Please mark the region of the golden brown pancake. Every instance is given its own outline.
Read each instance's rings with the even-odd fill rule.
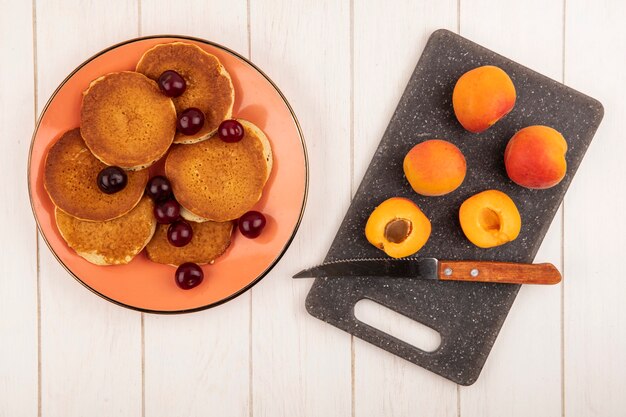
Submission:
[[[189,222],[193,230],[193,234],[190,243],[182,247],[176,247],[170,244],[167,237],[167,232],[169,225],[158,225],[155,235],[146,247],[146,251],[149,258],[154,262],[176,266],[186,262],[193,262],[199,264],[203,264],[210,263],[223,254],[230,245],[233,226],[233,222],[205,222],[201,223]]]
[[[150,198],[144,197],[135,208],[125,215],[119,218],[104,222],[86,222],[68,215],[57,208],[55,212],[57,226],[61,235],[68,245],[89,262],[98,265],[112,265],[129,263],[146,245],[153,236],[156,226],[156,221],[153,215],[153,203]]]
[[[164,155],[172,143],[176,129],[176,113],[173,101],[162,93],[155,82],[139,73],[127,71],[107,74],[93,81],[84,93],[81,110],[81,133],[87,146],[97,158],[108,165],[115,165],[128,170],[134,170],[146,168]]]
[[[215,136],[205,141],[190,145],[177,145],[172,148],[166,160],[165,171],[172,185],[173,192],[181,206],[181,213],[185,219],[196,221],[205,221],[210,220],[220,222],[236,219],[253,207],[261,197],[263,188],[272,169],[272,155],[269,141],[261,130],[250,122],[238,119],[244,128],[244,136],[241,141],[234,143],[227,143]]]
[[[97,183],[98,173],[107,166],[93,156],[83,141],[78,128],[65,132],[60,138],[50,149],[46,157],[44,175],[44,185],[53,203],[60,209],[71,216],[87,221],[106,221],[122,216],[136,206],[143,194],[149,175],[147,170],[127,172],[128,181],[126,187],[120,191],[113,194],[107,194],[99,190]]]
[[[217,57],[206,52],[196,45],[180,42],[157,45],[145,52],[135,70],[156,81],[165,70],[173,70],[180,74],[186,81],[186,90],[182,95],[173,99],[178,114],[187,108],[194,107],[199,108],[205,115],[205,122],[203,128],[196,134],[187,136],[177,132],[174,143],[193,143],[207,139],[216,132],[219,125],[223,120],[231,118],[234,101],[234,90],[230,76]]]

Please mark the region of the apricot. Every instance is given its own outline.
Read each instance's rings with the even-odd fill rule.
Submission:
[[[489,128],[513,109],[516,99],[516,92],[514,84],[506,72],[496,66],[481,66],[465,73],[458,80],[454,88],[452,99],[455,115],[462,126],[467,130],[474,133],[479,133]]]
[[[366,224],[365,233],[367,240],[376,247],[382,250],[389,256],[395,258],[402,258],[413,254],[420,250],[426,243],[431,233],[431,223],[417,205],[409,199],[398,197],[394,197],[384,201],[373,210]]]
[[[451,192],[461,185],[466,175],[466,161],[461,151],[453,144],[444,140],[432,139],[415,145],[404,158],[403,167],[406,177],[414,191],[425,196],[440,196]]]
[[[504,160],[507,173],[511,180],[521,186],[533,189],[544,189],[552,187],[559,183],[565,176],[567,168],[565,157],[568,148],[566,140],[559,132],[552,128],[540,125],[525,127],[519,131],[510,139],[505,151]]]
[[[512,199],[506,194],[497,190],[487,190],[474,195],[463,202],[460,208],[459,217],[461,227],[466,237],[475,245],[482,248],[488,248],[501,245],[516,239],[521,229],[521,218],[518,210]]]

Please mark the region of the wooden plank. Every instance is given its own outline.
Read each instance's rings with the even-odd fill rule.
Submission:
[[[251,50],[252,58],[277,84],[291,102],[300,121],[307,140],[311,181],[306,214],[297,236],[289,250],[274,270],[252,290],[252,364],[253,416],[350,416],[351,409],[350,336],[308,315],[303,302],[312,282],[291,280],[291,276],[304,266],[318,263],[327,251],[350,201],[350,21],[348,1],[324,1],[296,2],[278,0],[271,2],[250,2]]]
[[[356,190],[420,56],[428,38],[433,31],[440,28],[455,30],[457,25],[457,2],[453,0],[427,3],[404,0],[391,5],[385,1],[366,2],[354,1],[353,28],[354,56],[354,100],[353,137],[354,171],[352,179],[352,191]],[[457,416],[457,394],[456,385],[368,343],[354,338],[354,368],[355,416],[405,416],[417,413],[422,415]],[[379,319],[389,323],[389,331],[401,334],[408,332],[385,309],[368,313],[380,315]],[[424,346],[439,342],[425,338],[435,337],[425,334]]]
[[[250,291],[222,306],[203,312],[186,315],[164,317],[145,314],[145,417],[166,416],[196,416],[200,415],[239,416],[249,415],[250,347]],[[208,39],[247,55],[248,51],[247,9],[246,0],[210,2],[210,8],[205,1],[187,1],[182,8],[180,3],[161,0],[142,0],[141,15],[142,35],[159,33],[186,34]]]
[[[188,0],[182,3],[163,0],[141,0],[141,35],[166,34],[188,35],[203,38],[220,44],[236,51],[244,56],[248,56],[248,31],[247,0],[218,0],[209,2],[198,0]]]
[[[202,415],[231,416],[249,416],[249,312],[250,300],[248,296],[241,296],[223,305],[206,311],[178,316],[145,315],[145,416],[198,416]]]
[[[138,416],[142,414],[141,341],[140,314],[114,305],[96,296],[81,286],[63,269],[40,238],[41,324],[42,378],[41,382],[42,408],[47,416]],[[50,95],[67,74],[85,59],[109,45],[137,35],[137,3],[133,1],[118,2],[114,9],[106,2],[84,2],[78,7],[73,1],[37,2],[38,109],[42,109]]]
[[[522,288],[495,344],[481,376],[475,385],[460,390],[460,411],[462,416],[553,416],[561,414],[561,285],[548,287],[540,286],[526,286]],[[546,2],[539,0],[532,0],[520,3],[491,0],[462,0],[461,5],[460,34],[473,40],[556,80],[562,80],[563,26],[563,4],[559,1]],[[536,262],[551,262],[561,268],[562,220],[559,210],[536,258]]]
[[[0,67],[0,77],[3,81],[0,99],[0,166],[14,178],[4,183],[0,189],[0,217],[4,219],[0,245],[3,249],[0,253],[0,321],[0,367],[0,416],[36,416],[38,407],[38,387],[37,248],[35,227],[25,186],[27,155],[34,122],[34,84],[32,2],[21,2],[6,4],[3,0],[0,15],[0,53],[7,58]]]
[[[626,190],[620,181],[626,174],[623,157],[626,153],[626,143],[623,139],[623,121],[626,117],[623,93],[626,89],[626,80],[624,76],[626,40],[623,18],[626,14],[626,3],[605,0],[591,3],[579,0],[568,0],[566,4],[566,29],[565,80],[567,84],[600,100],[605,107],[605,117],[566,198],[565,209],[565,315],[564,360],[565,415],[578,416],[623,416],[626,409],[626,357],[624,353],[626,346],[626,304],[624,298],[626,287],[622,272],[616,266],[623,257],[626,244],[626,225],[623,214],[623,207],[626,202]]]

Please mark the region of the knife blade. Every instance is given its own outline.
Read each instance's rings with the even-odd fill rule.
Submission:
[[[383,258],[371,258],[367,259],[350,259],[327,262],[322,264],[299,272],[293,278],[377,277],[384,278],[400,278],[453,281],[488,282],[518,284],[558,284],[561,280],[561,274],[555,266],[549,263],[533,264],[505,262],[479,261],[472,260],[464,261],[455,261],[439,260],[435,258],[405,258],[401,259]]]

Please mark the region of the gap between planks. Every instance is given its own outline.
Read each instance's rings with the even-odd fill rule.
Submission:
[[[350,58],[349,62],[350,82],[350,108],[349,115],[350,159],[349,163],[350,171],[350,192],[351,200],[354,196],[355,192],[354,182],[355,180],[354,169],[354,86],[355,82],[354,71],[354,0],[350,0],[349,7],[349,40]],[[350,338],[350,356],[351,366],[350,370],[351,390],[351,416],[356,417],[356,366],[355,343],[355,337],[351,333]]]
[[[40,274],[40,255],[39,234],[37,226],[35,224],[36,269],[36,306],[37,338],[37,411],[38,417],[42,417],[42,364],[41,329],[41,297]],[[33,91],[34,127],[37,127],[38,113],[38,72],[37,49],[37,25],[36,0],[32,0],[31,6],[32,10],[32,33],[33,55]]]
[[[560,304],[560,318],[561,324],[560,329],[561,333],[560,337],[561,363],[561,416],[564,417],[566,412],[565,407],[565,287],[566,283],[565,276],[565,199],[563,199],[561,210],[561,261],[561,273],[564,278],[561,283]],[[562,38],[562,55],[561,82],[565,84],[566,50],[566,22],[567,0],[563,0]]]
[[[456,398],[457,396],[456,407],[457,417],[461,417],[461,389],[459,384],[456,384]],[[461,33],[461,0],[457,0],[457,33],[460,37]]]
[[[249,417],[253,417],[254,413],[254,400],[253,379],[254,375],[253,370],[253,288],[251,288],[248,294],[249,300],[249,336],[248,345],[249,364],[248,375],[249,379],[248,386],[248,398],[249,396],[248,413]],[[247,33],[248,53],[248,59],[252,62],[251,47],[252,46],[251,39],[251,7],[250,0],[246,0]]]
[[[141,362],[140,366],[141,378],[141,417],[145,417],[146,404],[145,399],[145,388],[146,384],[145,371],[145,313],[140,312],[140,333],[141,355]],[[142,0],[137,0],[137,29],[138,37],[141,37],[143,33],[142,24]]]

